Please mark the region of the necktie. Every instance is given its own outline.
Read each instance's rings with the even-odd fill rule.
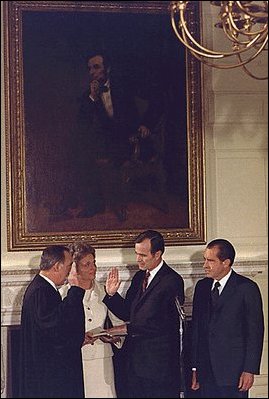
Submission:
[[[219,288],[221,284],[217,281],[218,282],[215,282],[213,290],[211,292],[211,298],[213,307],[215,307],[217,303],[219,296]]]
[[[142,290],[144,293],[147,287],[148,281],[150,274],[151,273],[147,270],[145,274],[142,286]]]

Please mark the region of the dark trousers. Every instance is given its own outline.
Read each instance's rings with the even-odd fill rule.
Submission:
[[[201,383],[200,393],[200,397],[203,398],[248,398],[248,391],[246,392],[242,392],[238,390],[238,387],[230,386],[219,386],[217,385],[213,382],[207,382],[202,384]]]
[[[200,382],[200,397],[203,398],[248,398],[248,392],[243,392],[239,391],[237,386],[221,386],[217,385],[214,375],[211,363],[208,358],[208,364],[206,368],[206,376],[205,380]]]
[[[163,381],[154,380],[138,377],[134,375],[128,375],[128,387],[129,393],[128,397],[131,398],[179,398],[179,388],[175,386],[175,384],[168,383]]]

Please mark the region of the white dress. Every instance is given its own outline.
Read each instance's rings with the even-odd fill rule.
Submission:
[[[116,398],[114,379],[114,372],[112,356],[113,356],[113,351],[110,343],[104,343],[98,338],[93,345],[87,344],[82,347],[82,353],[84,380],[85,398]],[[104,323],[108,314],[111,321],[114,326],[122,324],[124,322],[117,318],[113,313],[108,310],[106,306],[102,301],[105,295],[105,291],[103,286],[95,280],[93,287],[85,292],[83,301],[85,313],[85,328],[87,332],[98,327],[104,327]],[[68,287],[64,286],[60,290],[63,297],[66,295]],[[123,338],[121,343],[118,347],[122,346]]]

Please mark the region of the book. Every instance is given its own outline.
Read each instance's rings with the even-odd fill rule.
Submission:
[[[118,331],[112,332],[114,331],[109,332],[100,327],[98,327],[96,328],[89,331],[88,332],[93,336],[91,337],[96,337],[96,338],[100,337],[105,336],[110,338],[120,336],[126,336],[127,334],[128,333],[120,332],[116,332]]]

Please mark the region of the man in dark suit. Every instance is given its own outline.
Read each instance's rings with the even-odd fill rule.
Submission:
[[[207,277],[197,283],[194,295],[192,321],[193,334],[192,343],[192,365],[193,369],[192,382],[192,390],[201,390],[201,398],[239,398],[248,397],[248,390],[252,387],[254,380],[254,374],[259,374],[263,343],[264,325],[261,295],[257,284],[250,279],[236,273],[232,268],[235,256],[235,249],[229,241],[222,239],[212,240],[207,246],[204,255],[204,269]]]
[[[129,393],[129,397],[136,398],[179,398],[180,376],[179,366],[180,362],[179,353],[179,316],[177,312],[175,301],[176,297],[182,305],[184,301],[184,285],[182,277],[167,265],[162,258],[164,251],[164,238],[158,231],[149,230],[140,234],[135,241],[135,249],[139,270],[135,275],[127,292],[125,299],[117,293],[120,283],[117,269],[113,268],[109,273],[106,283],[106,290],[107,294],[103,300],[110,310],[127,323],[117,327],[112,327],[110,331],[121,333],[127,332],[127,373]]]
[[[20,379],[20,397],[25,398],[84,398],[81,348],[85,335],[85,326],[84,311],[82,302],[85,290],[76,276],[70,282],[72,286],[66,297],[63,301],[56,287],[64,283],[70,271],[72,263],[72,257],[67,247],[60,245],[53,245],[43,251],[40,264],[40,272],[34,278],[26,290],[23,301],[21,320],[21,334],[19,375]]]
[[[146,138],[150,130],[140,123],[138,112],[134,100],[134,93],[127,80],[119,75],[119,71],[111,70],[110,62],[104,54],[94,53],[87,58],[90,80],[89,88],[82,97],[75,138],[76,157],[74,165],[78,166],[76,177],[77,181],[77,196],[81,198],[83,208],[78,217],[90,217],[97,213],[103,212],[107,206],[117,217],[120,222],[126,220],[126,206],[128,198],[128,191],[127,187],[128,179],[125,167],[131,157],[132,143],[128,140],[136,134]]]

